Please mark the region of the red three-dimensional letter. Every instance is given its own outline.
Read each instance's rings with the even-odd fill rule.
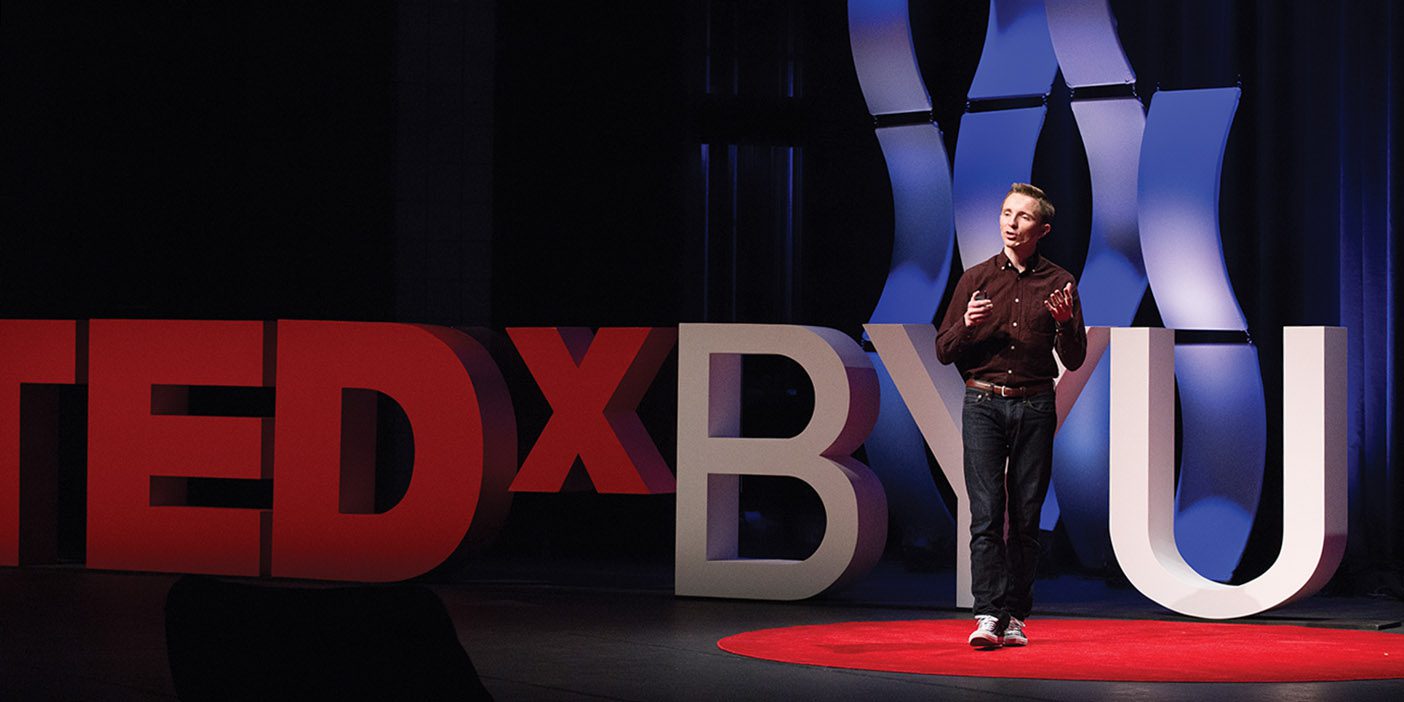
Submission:
[[[259,576],[268,515],[266,510],[185,506],[183,478],[268,479],[271,470],[263,449],[272,420],[258,417],[218,417],[171,414],[183,408],[164,406],[167,386],[267,386],[272,376],[265,364],[265,323],[259,322],[93,320],[90,325],[87,567]]]
[[[445,561],[464,540],[467,532],[489,527],[504,514],[509,496],[506,489],[516,458],[516,424],[505,381],[481,344],[453,329],[423,325],[284,321],[279,323],[272,569],[273,576],[392,582],[420,575]],[[399,404],[411,424],[414,460],[410,483],[402,499],[385,513],[373,514],[373,459],[365,454],[375,430],[373,399],[367,391],[381,392]]]
[[[43,393],[24,392],[26,412],[21,413],[22,384],[64,384],[76,382],[76,322],[52,320],[2,320],[0,324],[0,565],[19,565],[23,563],[50,562],[55,558],[57,473],[56,434],[56,395],[50,387]]]
[[[578,455],[599,493],[651,494],[675,492],[675,479],[635,411],[638,404],[677,340],[676,328],[602,328],[596,336],[585,328],[508,328],[509,335],[552,408],[553,413],[510,487],[517,492],[560,492]]]

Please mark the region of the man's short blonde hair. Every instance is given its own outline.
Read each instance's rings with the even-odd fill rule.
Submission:
[[[1006,199],[1010,194],[1021,194],[1037,201],[1037,211],[1041,224],[1051,224],[1055,215],[1055,208],[1042,189],[1030,184],[1017,182],[1011,184],[1010,189],[1006,195]]]

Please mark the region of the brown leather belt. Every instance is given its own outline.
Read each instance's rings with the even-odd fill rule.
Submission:
[[[1000,385],[974,379],[966,380],[966,387],[994,394],[1008,398],[1021,398],[1053,391],[1054,387],[1051,382],[1038,383],[1033,385],[1021,387],[1013,387]]]

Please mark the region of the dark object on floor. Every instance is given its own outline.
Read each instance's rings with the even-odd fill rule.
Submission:
[[[491,700],[468,656],[458,641],[453,624],[440,598],[426,587],[409,585],[313,588],[185,575],[173,584],[166,598],[167,649],[174,687],[181,700],[308,699],[342,699]]]

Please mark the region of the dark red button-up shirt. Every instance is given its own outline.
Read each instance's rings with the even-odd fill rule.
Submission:
[[[1072,371],[1081,366],[1086,356],[1087,338],[1075,282],[1068,272],[1037,254],[1027,263],[1025,271],[1020,273],[1001,250],[993,257],[967,270],[959,281],[940,327],[936,341],[938,358],[943,364],[955,363],[963,377],[1013,387],[1022,387],[1051,381],[1058,375],[1058,369],[1052,354],[1056,350],[1064,365]],[[1050,294],[1073,281],[1073,318],[1059,326],[1044,305]],[[966,328],[963,317],[969,300],[976,290],[982,290],[994,304],[990,314],[977,326]]]

